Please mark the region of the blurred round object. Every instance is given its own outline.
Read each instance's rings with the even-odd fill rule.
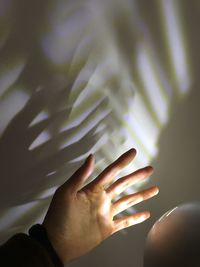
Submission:
[[[153,226],[148,234],[146,241],[144,257],[144,267],[200,267],[200,202],[196,203],[190,203],[186,204],[176,207],[169,211],[164,214]]]

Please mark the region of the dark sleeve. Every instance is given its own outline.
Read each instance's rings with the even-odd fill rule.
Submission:
[[[47,250],[36,240],[25,234],[20,233],[15,235],[11,238],[4,244],[0,247],[0,266],[5,267],[55,267],[49,255]]]

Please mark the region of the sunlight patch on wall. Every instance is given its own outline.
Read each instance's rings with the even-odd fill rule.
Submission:
[[[162,0],[160,3],[160,10],[162,15],[163,21],[163,33],[165,33],[165,39],[167,46],[170,64],[173,71],[173,76],[177,89],[180,94],[184,94],[188,92],[191,83],[191,79],[190,75],[191,73],[190,69],[190,65],[187,59],[188,57],[188,52],[186,49],[186,41],[187,39],[183,32],[182,25],[181,26],[180,16],[181,2],[177,3],[177,1],[169,0],[168,1]]]

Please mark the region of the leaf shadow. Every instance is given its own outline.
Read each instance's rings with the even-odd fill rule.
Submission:
[[[90,127],[90,129],[83,130],[82,128],[94,115],[101,108],[105,107],[106,101],[102,100],[96,108],[85,118],[83,122],[78,125],[63,131],[58,130],[67,120],[73,107],[72,103],[59,111],[59,99],[64,97],[69,98],[70,92],[70,88],[58,91],[54,90],[45,89],[35,91],[27,103],[18,114],[14,117],[5,130],[0,139],[0,156],[1,158],[0,167],[3,179],[0,180],[0,191],[1,197],[0,210],[17,205],[21,205],[31,201],[42,191],[53,186],[57,186],[65,179],[67,174],[59,175],[60,179],[56,182],[55,175],[50,179],[49,173],[56,173],[65,166],[66,168],[76,167],[77,163],[70,162],[91,150],[95,143],[100,133],[96,134],[96,130],[99,124],[107,115],[106,115]],[[31,125],[34,120],[42,110],[47,109],[53,105],[58,107],[49,117]],[[31,144],[44,132],[49,133],[49,139],[43,141],[43,142],[32,149],[30,149]],[[68,138],[83,131],[83,135],[71,143],[62,147]],[[56,124],[57,131],[52,133],[52,128]]]

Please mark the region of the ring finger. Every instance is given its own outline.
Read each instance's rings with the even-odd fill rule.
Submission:
[[[121,198],[112,204],[112,213],[113,217],[123,211],[130,207],[143,201],[153,197],[153,196],[157,195],[159,191],[158,187],[154,186],[150,188],[137,193],[132,194]]]

